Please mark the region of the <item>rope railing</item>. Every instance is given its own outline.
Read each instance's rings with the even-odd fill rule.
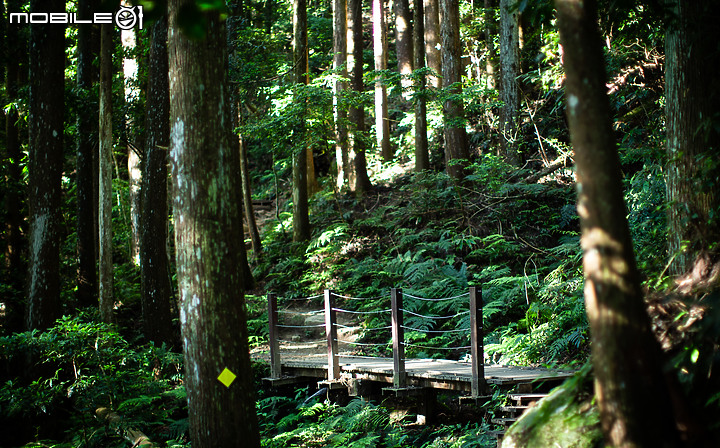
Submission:
[[[407,347],[417,348],[421,349],[444,350],[466,350],[471,348],[471,345],[463,346],[440,347],[418,345],[410,343],[404,342],[403,345]]]
[[[377,300],[385,298],[388,296],[363,297],[359,297],[347,296],[337,293],[334,293],[334,296],[348,300],[361,301],[368,301]]]
[[[448,330],[437,330],[421,329],[413,327],[403,325],[402,329],[413,331],[425,333],[458,333],[462,332],[466,333],[469,332],[470,328],[463,328]]]
[[[393,387],[398,388],[407,388],[407,375],[405,369],[405,348],[446,351],[471,350],[471,394],[477,397],[484,384],[482,309],[481,290],[472,286],[467,293],[445,298],[425,298],[403,293],[400,289],[392,288],[390,296],[391,307],[387,309],[364,311],[351,310],[335,307],[335,299],[340,298],[348,300],[375,300],[384,298],[361,298],[341,295],[326,289],[323,295],[312,296],[303,300],[310,300],[324,296],[324,309],[306,312],[287,310],[279,310],[277,306],[277,295],[268,294],[268,312],[270,348],[271,374],[273,378],[281,378],[282,370],[280,359],[278,330],[282,328],[295,329],[325,328],[325,339],[328,349],[328,381],[340,381],[339,343],[360,347],[386,347],[392,344],[393,360]],[[391,325],[372,328],[363,328],[362,332],[369,331],[391,330],[392,342],[372,343],[338,340],[337,328],[353,328],[337,323],[337,313],[344,313],[358,316],[367,315],[390,314]],[[434,302],[454,300],[469,296],[469,310],[442,316],[433,316],[411,311],[403,307],[403,295],[415,300]],[[470,333],[470,345],[443,347],[436,347],[404,342],[404,330],[431,334],[454,333]],[[440,329],[425,329],[403,324],[404,314],[428,320],[447,322],[451,319],[469,314],[470,328]],[[279,324],[278,314],[301,315],[317,315],[322,313],[325,317],[325,323],[300,325],[288,324]]]
[[[428,298],[416,296],[408,293],[404,293],[404,296],[414,299],[422,301],[433,302],[437,302],[448,301],[456,299],[461,298],[468,295],[470,293],[465,293],[458,295],[450,297],[440,298]]]
[[[333,311],[342,313],[346,313],[358,315],[367,315],[374,314],[387,313],[391,312],[391,309],[376,310],[370,311],[358,311],[348,310],[337,308],[333,308]]]
[[[464,315],[469,314],[469,310],[467,311],[459,312],[455,314],[451,315],[439,316],[433,316],[425,315],[414,312],[401,307],[401,311],[408,314],[425,319],[436,320],[450,319]]]

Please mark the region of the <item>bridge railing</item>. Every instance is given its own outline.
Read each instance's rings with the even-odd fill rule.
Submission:
[[[344,313],[362,315],[390,315],[389,325],[367,330],[382,330],[391,329],[393,364],[393,388],[407,388],[407,380],[405,347],[428,350],[469,350],[471,361],[471,396],[478,396],[485,386],[484,371],[482,291],[480,287],[470,287],[467,293],[458,296],[443,298],[425,298],[403,293],[400,288],[392,288],[390,296],[390,308],[368,311],[354,311],[338,308],[335,299],[340,298],[348,300],[368,300],[338,294],[326,289],[323,294],[300,300],[318,299],[323,296],[324,308],[307,312],[301,312],[279,309],[276,295],[272,293],[268,294],[268,311],[271,378],[282,378],[280,347],[281,340],[279,334],[280,328],[308,330],[324,327],[325,335],[323,342],[327,345],[328,361],[327,377],[329,381],[339,380],[341,376],[339,342],[362,347],[387,347],[391,343],[363,343],[338,340],[338,328],[343,326],[338,324],[337,313]],[[469,333],[470,345],[450,347],[430,347],[407,342],[405,338],[405,330],[430,334],[455,333]],[[406,308],[404,302],[405,296],[416,302],[429,302],[456,301],[464,296],[468,296],[469,310],[441,316],[423,314]],[[405,325],[405,316],[433,321],[445,321],[469,313],[469,328],[461,328],[449,330],[420,328]],[[324,314],[324,324],[280,324],[279,314],[303,314]]]

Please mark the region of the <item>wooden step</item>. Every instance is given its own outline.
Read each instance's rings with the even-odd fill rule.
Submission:
[[[510,414],[513,416],[522,414],[525,410],[529,408],[529,406],[503,406],[499,408],[500,411],[505,413]]]
[[[491,419],[491,423],[493,423],[503,425],[506,427],[510,426],[518,420],[517,418],[503,417],[505,418],[497,418]]]
[[[508,397],[511,400],[515,401],[518,406],[527,406],[538,401],[543,398],[549,394],[541,393],[531,393],[529,394],[509,394]]]

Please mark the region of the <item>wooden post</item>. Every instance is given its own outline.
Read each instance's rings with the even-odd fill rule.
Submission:
[[[330,290],[326,289],[324,292],[325,306],[325,324],[328,349],[328,381],[331,381],[340,379],[340,367],[339,363],[336,318],[336,314],[334,310],[334,295]]]
[[[271,378],[277,379],[282,377],[279,344],[277,299],[276,294],[270,292],[267,297],[268,303],[269,340],[270,354],[270,358]]]
[[[404,340],[403,315],[402,311],[403,305],[403,301],[402,290],[397,288],[391,288],[391,307],[392,329],[393,351],[393,387],[398,388],[406,388],[405,354],[404,353]]]
[[[471,356],[472,360],[471,369],[472,374],[471,391],[471,396],[476,397],[486,389],[484,370],[483,327],[483,314],[482,291],[481,287],[469,287],[470,309],[471,347]]]

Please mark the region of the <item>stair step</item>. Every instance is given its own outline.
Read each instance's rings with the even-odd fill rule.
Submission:
[[[536,402],[543,398],[549,394],[541,393],[532,393],[530,394],[511,394],[507,396],[511,399],[515,401],[518,405],[522,406],[526,406],[532,403]]]
[[[525,410],[529,408],[529,406],[503,406],[498,409],[503,412],[515,415],[516,414],[522,414]]]
[[[507,427],[518,420],[517,418],[511,418],[508,417],[504,418],[497,418],[491,419],[491,423],[499,424],[503,425]]]

